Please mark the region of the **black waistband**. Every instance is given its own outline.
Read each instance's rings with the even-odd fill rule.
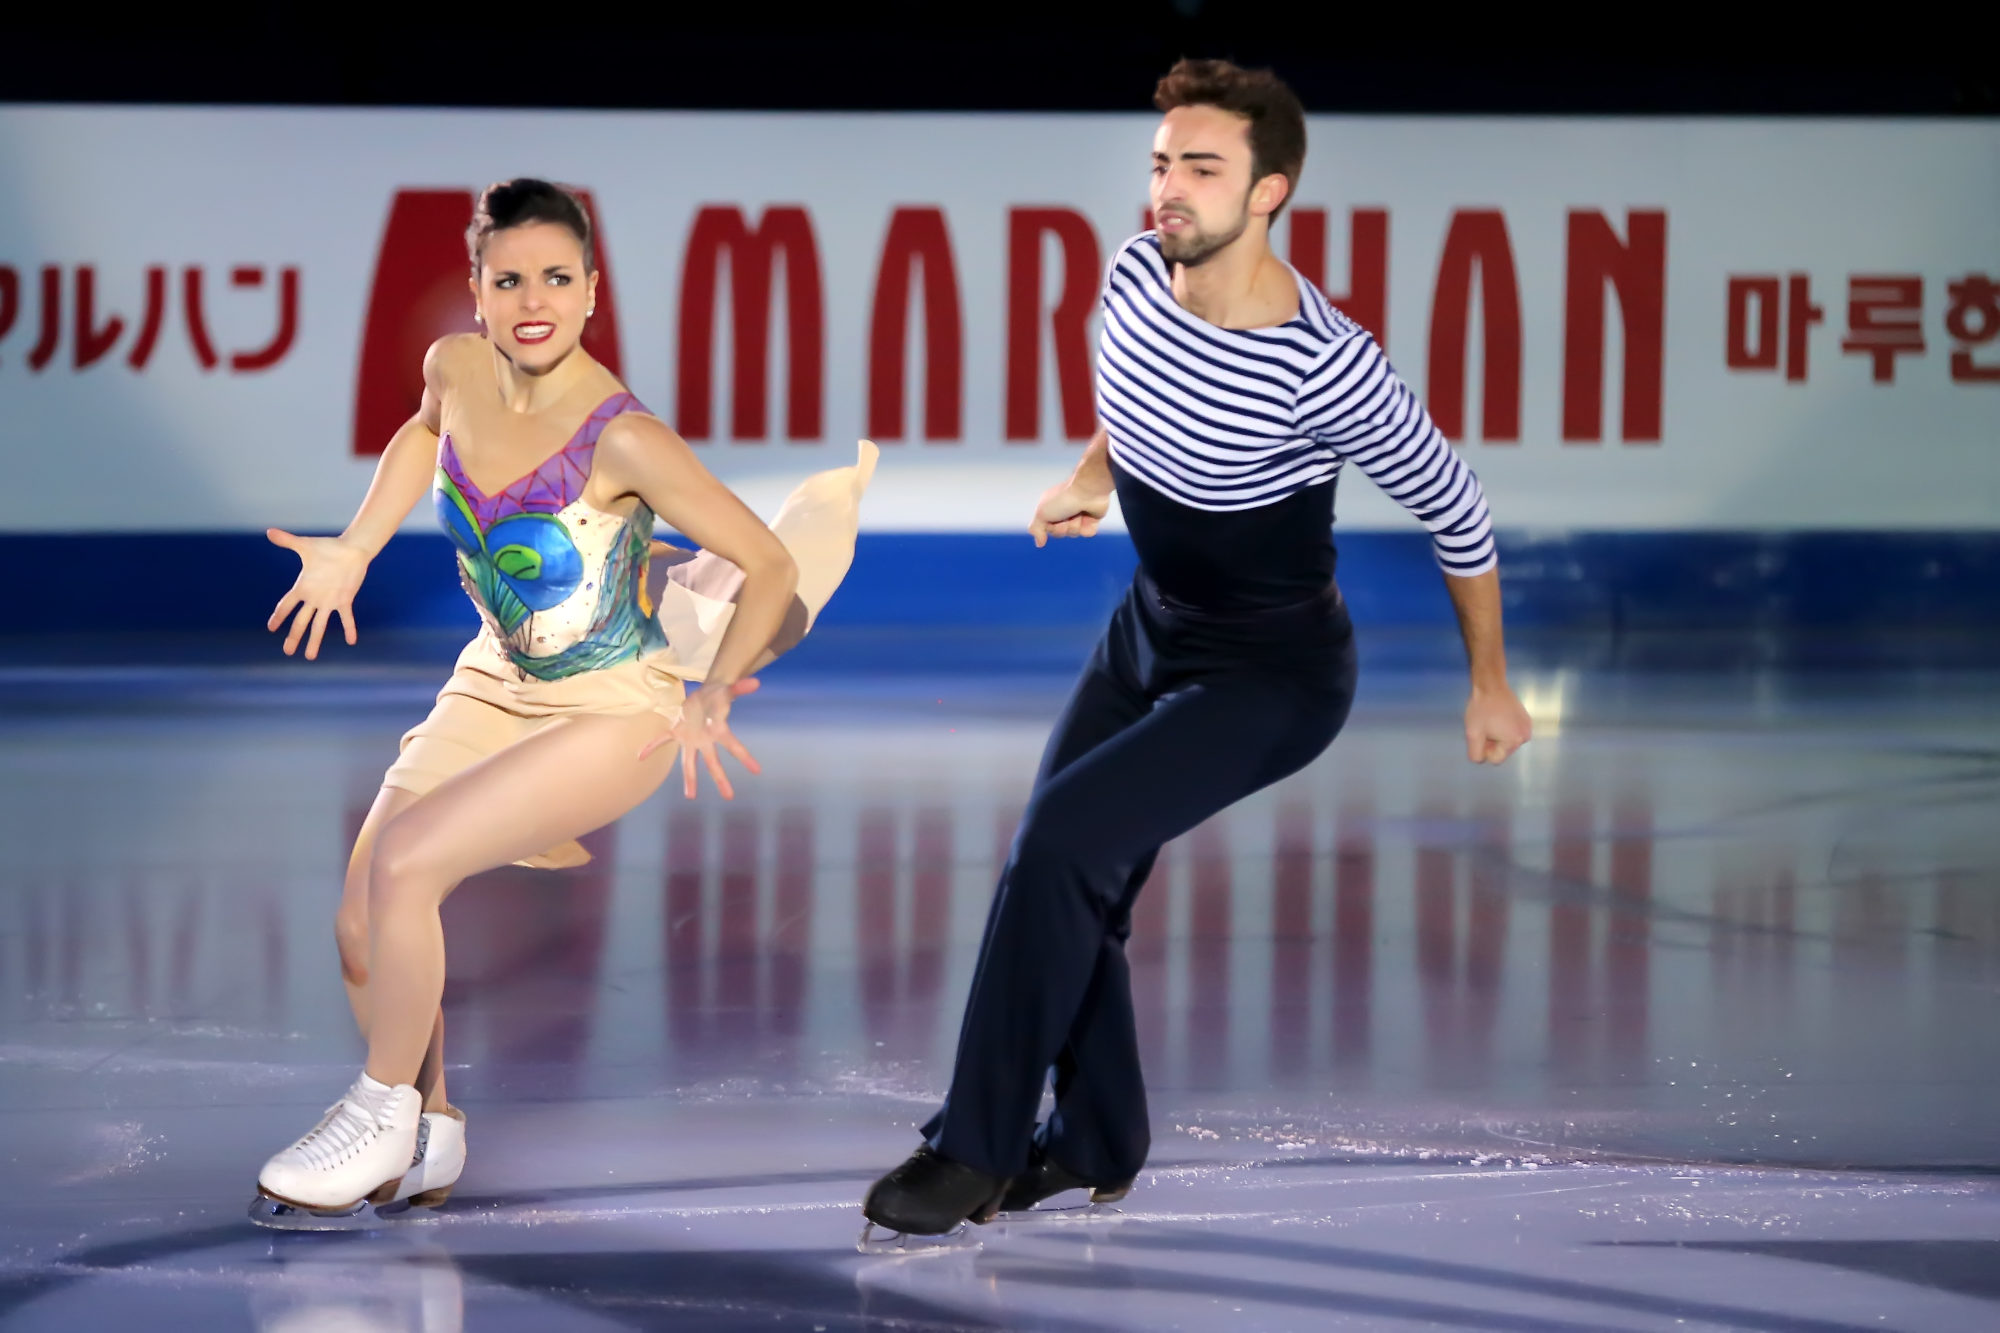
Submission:
[[[1291,602],[1267,607],[1219,609],[1191,605],[1168,597],[1141,568],[1135,575],[1134,590],[1150,608],[1183,622],[1220,627],[1236,627],[1248,629],[1280,628],[1295,623],[1319,621],[1333,615],[1344,615],[1344,601],[1336,584],[1330,583],[1317,594]]]

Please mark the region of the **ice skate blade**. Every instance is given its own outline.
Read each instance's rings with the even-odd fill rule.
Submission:
[[[252,1199],[248,1211],[249,1220],[261,1226],[278,1230],[301,1231],[348,1231],[364,1229],[374,1224],[373,1208],[364,1199],[344,1209],[312,1209],[259,1194]]]
[[[932,1235],[916,1235],[879,1228],[872,1221],[865,1221],[856,1245],[859,1253],[893,1256],[940,1252],[977,1247],[978,1242],[970,1240],[971,1222],[962,1222],[948,1232]]]
[[[370,1230],[380,1226],[400,1224],[416,1208],[434,1208],[436,1204],[419,1204],[416,1199],[388,1202],[378,1205],[363,1200],[346,1209],[311,1209],[260,1194],[252,1200],[248,1210],[248,1218],[258,1225],[272,1230],[333,1232]]]
[[[1000,1221],[1008,1224],[1053,1225],[1072,1225],[1080,1223],[1123,1219],[1125,1211],[1108,1202],[1101,1202],[1093,1198],[1085,1202],[1072,1205],[1051,1207],[1044,1204],[1029,1209],[1007,1212],[1000,1215]]]

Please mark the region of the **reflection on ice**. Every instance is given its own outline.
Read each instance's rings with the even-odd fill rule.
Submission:
[[[1546,726],[1522,763],[1496,773],[1463,764],[1449,694],[1415,674],[1367,683],[1354,726],[1322,762],[1170,846],[1140,903],[1129,953],[1155,1121],[1154,1161],[1116,1208],[1012,1215],[923,1254],[855,1253],[860,1191],[908,1150],[943,1085],[981,920],[1043,737],[1048,698],[950,683],[776,682],[742,724],[767,771],[732,804],[660,798],[592,841],[598,859],[575,872],[496,871],[447,904],[452,1095],[471,1115],[466,1182],[433,1221],[334,1236],[270,1236],[240,1218],[256,1163],[351,1077],[357,1058],[329,938],[340,864],[407,710],[348,702],[0,716],[0,1143],[0,1327],[71,1329],[121,1324],[362,1329],[854,1326],[872,1319],[946,1328],[1452,1326],[1809,1329],[1987,1327],[2000,1218],[2000,1030],[1991,1001],[2000,975],[2000,714],[1895,676],[1795,701],[1686,679],[1647,684],[1585,673],[1538,684]]]

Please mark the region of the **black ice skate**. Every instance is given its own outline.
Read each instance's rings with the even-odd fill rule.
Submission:
[[[1038,1143],[1032,1147],[1028,1169],[1010,1182],[998,1206],[998,1211],[1008,1213],[1025,1211],[1056,1195],[1079,1189],[1090,1189],[1089,1204],[1094,1205],[1113,1203],[1126,1197],[1136,1180],[1131,1177],[1111,1182],[1094,1182],[1077,1175],[1049,1157],[1043,1147]]]
[[[941,1156],[926,1145],[872,1186],[862,1204],[866,1224],[860,1241],[865,1248],[872,1226],[903,1235],[934,1236],[952,1232],[968,1221],[982,1224],[992,1219],[1009,1182]]]

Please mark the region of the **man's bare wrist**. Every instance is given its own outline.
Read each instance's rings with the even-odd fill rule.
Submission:
[[[1087,475],[1080,469],[1071,476],[1068,484],[1069,488],[1091,499],[1107,499],[1115,489],[1112,480],[1108,475],[1096,474]]]

